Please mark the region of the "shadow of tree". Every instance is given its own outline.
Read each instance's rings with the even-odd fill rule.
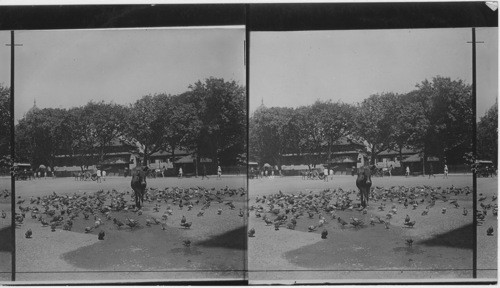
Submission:
[[[225,233],[214,236],[207,240],[201,241],[196,243],[196,245],[207,247],[216,247],[233,249],[246,250],[247,236],[247,230],[245,226],[242,226],[238,228]]]
[[[12,243],[11,226],[9,226],[1,229],[0,230],[0,252],[12,252],[13,250]]]
[[[429,246],[443,246],[456,248],[467,249],[473,249],[473,224],[468,224],[459,228],[440,234],[436,235],[432,238],[418,242],[418,244]]]

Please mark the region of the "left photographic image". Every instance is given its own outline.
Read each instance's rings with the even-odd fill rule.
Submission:
[[[178,281],[244,280],[246,264],[246,212],[247,190],[246,165],[246,102],[244,52],[245,30],[243,26],[222,26],[216,27],[98,30],[15,31],[16,42],[23,45],[15,48],[15,161],[22,164],[16,180],[16,211],[20,216],[16,226],[16,280],[40,283]]]
[[[11,203],[12,199],[11,178],[10,169],[11,165],[11,120],[10,105],[11,107],[10,72],[11,50],[8,45],[11,45],[11,35],[10,31],[0,31],[0,40],[3,47],[0,51],[0,63],[2,63],[0,70],[0,282],[3,282],[12,280],[12,255],[13,249],[12,212],[12,208]]]

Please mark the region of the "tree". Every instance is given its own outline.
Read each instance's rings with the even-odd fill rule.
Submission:
[[[61,109],[47,108],[40,110],[29,111],[26,116],[20,120],[16,128],[16,156],[21,160],[29,161],[35,168],[42,164],[54,168],[57,152],[63,149],[64,139],[65,136],[63,132],[62,125],[64,125],[65,115],[65,110]]]
[[[111,145],[112,141],[124,135],[125,128],[126,124],[123,120],[126,114],[126,110],[123,106],[112,103],[105,103],[104,101],[98,102],[93,102],[91,101],[83,107],[83,113],[86,118],[87,125],[86,129],[87,137],[92,143],[93,150],[96,152],[92,153],[97,157],[97,163],[101,163],[108,152],[107,148]]]
[[[477,154],[479,159],[484,160],[492,160],[496,168],[498,165],[498,108],[496,102],[486,113],[483,117],[481,117],[479,122],[477,125]]]
[[[171,152],[171,158],[174,159],[176,149],[181,148],[185,148],[193,151],[198,155],[198,144],[197,142],[202,125],[201,121],[199,117],[196,105],[190,102],[191,99],[185,93],[175,96],[167,95],[169,96],[162,95],[162,124],[165,128],[164,132],[165,150]]]
[[[314,116],[314,125],[320,128],[321,137],[321,150],[324,151],[326,147],[327,157],[330,161],[334,143],[342,137],[350,134],[354,125],[353,120],[353,116],[355,112],[353,106],[345,103],[337,102],[336,103],[329,101],[325,102],[317,101],[311,106],[311,115]]]
[[[471,151],[472,145],[472,132],[473,118],[471,90],[471,86],[466,84],[461,80],[452,80],[446,77],[436,76],[431,81],[425,80],[417,86],[417,90],[408,95],[413,101],[421,103],[425,116],[429,122],[428,130],[426,130],[423,145],[423,151],[424,155],[433,155],[442,159],[446,157],[447,160],[453,162],[462,162],[464,154]]]
[[[10,106],[10,89],[7,87],[5,87],[0,84],[0,161],[5,164],[9,164],[10,160],[10,151],[11,129],[10,124],[11,119]]]
[[[393,120],[397,96],[391,92],[379,95],[372,95],[361,103],[357,105],[357,112],[355,118],[355,134],[368,142],[371,150],[370,163],[374,165],[376,157],[380,152],[385,150],[390,147],[390,143],[391,128]]]
[[[234,81],[228,82],[221,78],[216,78],[210,77],[203,82],[199,81],[194,84],[189,86],[190,91],[185,95],[194,106],[198,112],[198,119],[202,122],[198,135],[196,143],[199,156],[220,160],[223,164],[228,165],[234,164],[239,155],[245,151],[246,143],[246,104],[245,89]]]
[[[282,157],[288,149],[290,141],[289,133],[290,129],[289,124],[293,115],[293,109],[280,107],[266,108],[263,107],[254,112],[250,121],[249,134],[250,137],[251,157],[262,161],[271,163],[271,165],[282,165]]]
[[[125,135],[132,141],[137,143],[140,147],[140,155],[141,153],[143,165],[147,165],[147,161],[150,155],[165,148],[164,137],[165,128],[163,124],[162,116],[163,114],[161,110],[162,106],[162,96],[156,95],[155,96],[147,95],[138,100],[133,104],[131,104],[125,115],[129,116],[126,119],[127,127],[125,130]]]
[[[425,116],[425,111],[421,103],[408,101],[405,95],[399,95],[396,104],[394,114],[394,121],[391,128],[390,143],[390,148],[399,152],[399,159],[402,160],[402,152],[403,148],[412,148],[421,150],[425,141],[426,132],[429,128],[429,121]]]

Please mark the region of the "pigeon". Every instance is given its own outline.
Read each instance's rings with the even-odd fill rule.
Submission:
[[[489,236],[493,236],[494,230],[494,229],[491,225],[487,230],[487,235]]]
[[[415,225],[416,221],[415,220],[410,222],[405,222],[404,225],[410,228],[411,227],[413,227]]]
[[[30,229],[28,229],[25,234],[26,239],[27,238],[31,238],[32,234],[32,230]]]
[[[105,233],[102,229],[98,234],[98,240],[104,240]]]
[[[321,238],[323,239],[327,239],[328,231],[325,229],[324,229],[321,234]]]
[[[413,241],[414,243],[413,239],[409,238],[411,239],[406,239],[406,244],[411,247],[412,247]]]
[[[405,218],[405,223],[410,222],[410,218],[408,214],[407,214]]]
[[[251,237],[256,237],[254,236],[255,234],[255,230],[256,229],[252,228],[248,231],[248,236]]]

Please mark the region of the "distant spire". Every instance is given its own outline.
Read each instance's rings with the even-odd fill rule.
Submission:
[[[36,107],[36,98],[34,98],[34,107]]]
[[[263,97],[261,99],[261,105],[264,106]]]

